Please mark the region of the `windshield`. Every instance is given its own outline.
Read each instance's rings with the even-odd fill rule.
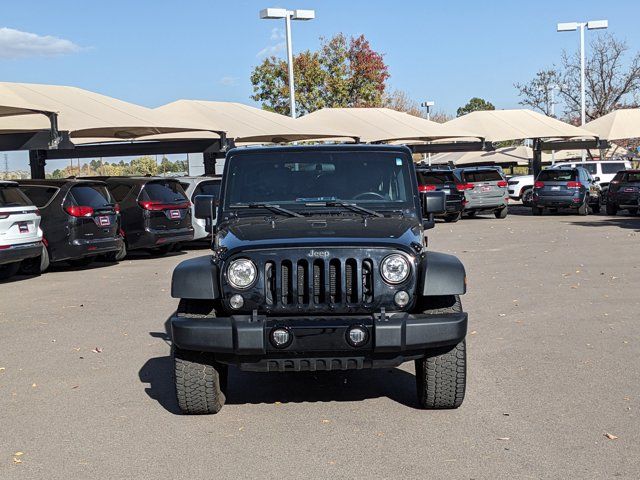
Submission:
[[[577,170],[567,169],[547,169],[540,172],[538,176],[538,181],[573,181],[578,179]]]
[[[229,159],[224,202],[225,208],[258,204],[274,204],[294,208],[304,208],[315,202],[328,203],[339,200],[377,210],[388,208],[399,209],[413,207],[414,203],[410,172],[414,165],[407,155],[397,152],[355,151],[312,151],[262,152],[233,156]]]
[[[70,203],[74,205],[85,206],[89,206],[93,208],[99,208],[111,205],[112,204],[112,200],[106,187],[102,185],[79,185],[71,188],[69,196],[67,198]]]
[[[154,181],[146,184],[140,194],[140,200],[147,201],[155,201],[168,203],[183,202],[188,199],[181,185],[176,181]]]

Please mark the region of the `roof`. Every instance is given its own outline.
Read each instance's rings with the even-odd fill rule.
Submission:
[[[75,87],[37,84],[0,82],[0,133],[11,133],[44,130],[50,130],[50,121],[46,116],[28,111],[37,110],[58,113],[58,130],[69,131],[72,138],[83,137],[98,137],[124,139],[130,139],[148,135],[207,128],[200,125],[178,120],[141,106]],[[2,111],[9,114],[14,116],[2,116]]]
[[[602,138],[608,140],[614,140],[634,138],[640,138],[640,108],[622,109],[611,112],[584,125],[585,129]]]
[[[53,186],[60,187],[72,183],[103,183],[100,179],[82,178],[83,179],[73,178],[66,178],[64,179],[20,179],[15,181],[21,185],[38,185]]]
[[[591,139],[597,136],[592,132],[571,125],[556,119],[531,110],[523,109],[507,110],[476,111],[446,122],[444,125],[477,132],[487,140],[492,142],[540,138],[587,138]]]
[[[153,110],[169,117],[179,119],[184,122],[205,125],[209,130],[224,131],[227,137],[238,142],[269,143],[281,143],[293,141],[334,137],[349,137],[351,136],[326,125],[319,128],[310,128],[289,117],[239,103],[183,99],[159,107]],[[185,133],[152,137],[147,139],[180,139],[211,138],[201,132]]]
[[[459,152],[440,153],[432,156],[432,164],[447,164],[451,162],[457,166],[477,164],[517,165],[525,166],[529,164],[529,160],[533,157],[533,152],[531,148],[523,146],[516,146],[512,147],[506,147],[487,152],[483,151]]]
[[[467,139],[480,138],[480,134],[471,130],[434,122],[402,112],[386,108],[324,108],[299,118],[295,121],[300,125],[317,132],[327,128],[333,128],[343,132],[347,135],[358,138],[361,142],[385,142],[403,140],[426,141],[451,138],[468,137]]]
[[[335,151],[348,152],[352,151],[357,152],[393,152],[411,155],[411,150],[407,147],[403,145],[362,144],[317,144],[313,145],[298,145],[276,146],[250,147],[240,147],[229,150],[227,158],[233,155],[259,153],[275,153],[298,152],[316,151],[321,152],[337,152]]]

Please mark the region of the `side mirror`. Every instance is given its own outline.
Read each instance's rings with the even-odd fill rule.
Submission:
[[[594,181],[597,182],[599,182],[601,180],[599,176],[595,176],[597,177],[594,177]]]
[[[197,195],[194,200],[194,214],[197,219],[213,220],[216,218],[216,212],[217,200],[215,196],[209,195]]]
[[[446,212],[446,196],[445,192],[439,191],[431,191],[422,193],[423,226],[426,229],[435,227],[434,215],[438,214],[442,214]]]

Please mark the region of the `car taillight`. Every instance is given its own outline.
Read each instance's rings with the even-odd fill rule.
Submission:
[[[497,184],[498,187],[503,187],[501,188],[507,187],[508,183],[507,181],[498,181]]]
[[[436,186],[434,185],[419,185],[418,188],[419,192],[423,193],[436,190]]]
[[[36,209],[34,213],[35,213],[36,216],[41,216],[41,213],[39,209]]]
[[[534,184],[534,188],[543,188],[544,186],[544,182],[540,181],[536,181]]]
[[[120,227],[119,232],[120,236],[124,238],[125,236],[125,231],[121,228]]]
[[[93,215],[94,211],[92,207],[86,206],[66,206],[65,210],[68,214],[74,217],[89,217]]]
[[[581,183],[576,181],[571,181],[567,182],[567,188],[574,189],[578,189],[581,187]]]
[[[120,213],[121,211],[121,209],[119,203],[117,203],[114,205],[114,209],[116,213]]]
[[[48,247],[48,241],[43,235],[42,240],[42,242],[45,247]]]
[[[139,204],[143,209],[151,211],[158,211],[172,209],[185,209],[190,208],[191,205],[189,201],[183,203],[177,204],[169,204],[157,201],[138,201]]]
[[[474,185],[470,183],[464,183],[462,184],[456,184],[456,187],[458,191],[461,191],[470,190],[474,188]]]

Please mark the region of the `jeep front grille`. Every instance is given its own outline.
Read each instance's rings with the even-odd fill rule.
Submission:
[[[267,305],[274,306],[279,304],[284,307],[308,305],[352,305],[373,303],[374,297],[374,274],[373,261],[368,258],[359,262],[353,258],[344,259],[333,259],[300,259],[296,261],[284,260],[277,265],[272,261],[265,262],[264,272],[265,284],[265,300]]]

